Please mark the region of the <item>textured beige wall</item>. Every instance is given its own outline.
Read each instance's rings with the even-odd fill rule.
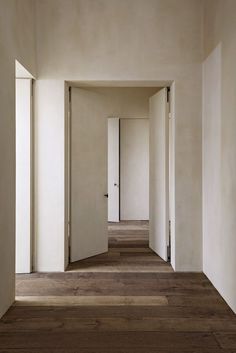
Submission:
[[[188,66],[197,63],[201,57],[201,0],[122,0],[37,0],[37,47],[39,71],[40,77],[65,77],[72,80],[85,78],[94,80],[100,78],[109,80],[114,77],[125,79],[141,77],[154,79],[158,72],[162,72],[165,67],[169,72],[163,72],[165,79],[173,79],[172,71],[176,71],[178,64]]]
[[[14,287],[15,257],[14,253],[15,239],[15,170],[15,58],[19,61],[33,74],[35,74],[34,32],[34,16],[33,1],[29,0],[0,0],[0,75],[2,84],[0,88],[0,162],[1,169],[0,174],[0,275],[0,317],[7,309],[14,299]]]
[[[202,236],[201,185],[201,83],[202,37],[202,0],[129,0],[125,1],[111,0],[37,0],[36,4],[37,14],[37,52],[38,70],[40,78],[74,80],[140,80],[175,80],[175,109],[176,149],[175,164],[176,180],[175,184],[176,228],[176,249],[174,267],[178,270],[202,270]]]
[[[236,313],[236,278],[235,274],[236,266],[236,237],[235,233],[236,225],[235,209],[236,201],[236,189],[235,185],[236,165],[235,161],[236,151],[236,141],[235,137],[236,125],[236,103],[235,99],[236,85],[236,72],[235,68],[236,54],[236,19],[235,15],[236,11],[236,2],[232,0],[207,0],[205,3],[205,15],[204,24],[205,28],[204,39],[205,37],[204,46],[205,51],[204,56],[205,67],[208,64],[208,72],[212,74],[211,80],[217,83],[220,79],[220,89],[215,88],[205,92],[204,100],[211,106],[205,111],[209,114],[204,116],[204,123],[208,132],[204,139],[203,157],[213,158],[212,151],[219,151],[215,156],[216,160],[213,164],[210,159],[205,161],[205,164],[210,163],[214,168],[203,174],[203,185],[205,186],[211,176],[212,185],[211,189],[217,186],[217,193],[218,197],[208,189],[208,197],[211,196],[210,200],[204,204],[203,210],[204,228],[204,271],[225,299]],[[215,132],[209,140],[209,123],[213,119],[212,128]],[[216,104],[219,108],[216,116],[212,116],[213,115]],[[218,68],[216,72],[215,60],[218,60]],[[215,101],[216,93],[218,98],[219,102]],[[216,222],[219,227],[214,227]],[[212,215],[211,219],[206,216]],[[203,192],[206,191],[203,187]]]

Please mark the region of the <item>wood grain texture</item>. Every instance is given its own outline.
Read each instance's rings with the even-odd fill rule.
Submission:
[[[109,224],[110,244],[108,253],[71,264],[66,273],[33,273],[29,275],[18,275],[16,281],[16,290],[19,302],[12,306],[0,322],[0,353],[144,353],[236,353],[236,317],[203,273],[175,273],[169,264],[164,262],[148,248],[148,222],[122,222],[117,225]]]

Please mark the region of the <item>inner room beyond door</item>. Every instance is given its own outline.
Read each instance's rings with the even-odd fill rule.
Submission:
[[[108,214],[107,189],[107,153],[108,149],[107,138],[107,116],[122,116],[122,112],[117,108],[121,107],[119,99],[115,115],[112,106],[117,101],[116,96],[109,104],[106,95],[110,94],[110,89],[105,90],[71,87],[70,142],[70,220],[71,225],[70,244],[71,251],[70,258],[72,262],[100,254],[108,251],[108,239],[107,218]],[[168,151],[168,119],[169,108],[167,89],[163,88],[153,95],[153,91],[146,99],[147,107],[149,97],[149,125],[150,129],[149,140],[149,221],[150,225],[149,240],[149,246],[153,250],[167,262],[167,249],[169,241],[169,175],[168,164],[169,160]]]

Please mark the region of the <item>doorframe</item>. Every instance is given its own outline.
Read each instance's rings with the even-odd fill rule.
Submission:
[[[65,81],[65,150],[64,148],[65,156],[65,204],[64,209],[65,219],[64,230],[65,228],[64,251],[65,256],[64,261],[64,267],[65,271],[70,261],[70,239],[71,235],[70,231],[71,213],[71,199],[70,195],[71,189],[71,174],[70,170],[71,164],[71,90],[72,86],[81,88],[102,87],[150,87],[169,88],[169,109],[170,113],[169,126],[169,132],[168,136],[170,137],[170,127],[171,129],[171,138],[168,143],[169,149],[169,191],[167,199],[169,210],[169,215],[170,233],[169,237],[170,253],[170,263],[174,269],[175,267],[175,253],[176,249],[175,244],[175,89],[176,89],[174,80],[161,81],[157,80],[125,81],[89,81]]]
[[[169,149],[168,154],[169,152],[169,190],[168,194],[169,218],[169,244],[170,258],[170,262],[173,268],[175,268],[175,255],[176,251],[175,240],[175,88],[175,82],[172,82],[169,86],[169,132],[168,137],[169,135],[169,140],[168,145]]]

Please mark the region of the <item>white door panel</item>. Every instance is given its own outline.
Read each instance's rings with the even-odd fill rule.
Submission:
[[[102,103],[98,93],[84,89],[76,88],[72,88],[71,93],[71,262],[75,261],[102,253],[108,251],[107,218],[107,198],[103,195],[107,193],[107,121],[102,115]]]
[[[32,269],[32,199],[32,151],[32,101],[32,79],[16,79],[16,273],[30,273]]]
[[[150,98],[150,176],[150,224],[149,247],[153,250],[162,258],[167,262],[167,251],[169,227],[169,222],[168,197],[169,192],[168,171],[168,122],[169,119],[168,114],[167,89],[164,88]]]
[[[109,118],[108,121],[108,221],[113,222],[119,222],[119,141],[120,137],[119,126],[120,123],[119,118]]]

